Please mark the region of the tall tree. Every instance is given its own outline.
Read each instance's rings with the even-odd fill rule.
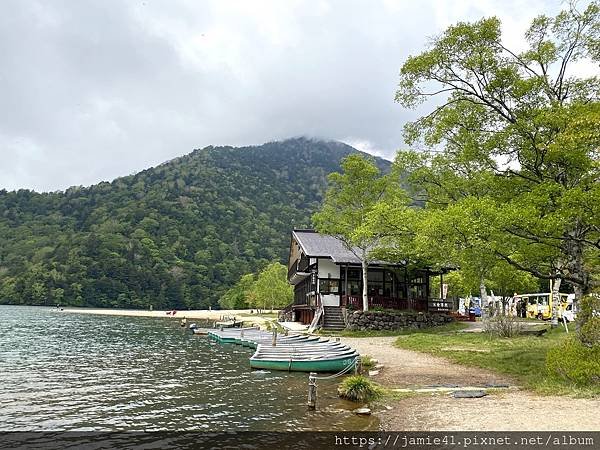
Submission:
[[[445,209],[450,205],[472,200],[488,202],[487,213],[494,217],[495,238],[490,249],[497,258],[541,278],[566,281],[574,287],[577,298],[598,282],[590,276],[586,259],[598,257],[600,250],[600,166],[598,161],[600,140],[600,77],[581,78],[573,74],[572,64],[584,60],[596,65],[600,59],[597,49],[600,41],[600,6],[594,1],[581,12],[573,4],[555,17],[538,16],[524,36],[529,48],[522,52],[508,49],[502,41],[498,18],[487,18],[474,23],[460,23],[449,28],[432,42],[428,50],[407,60],[403,65],[396,100],[406,107],[413,107],[433,97],[440,97],[440,102],[430,113],[405,127],[405,139],[410,145],[421,139],[430,149],[410,177],[429,208]],[[404,160],[416,161],[414,155]]]
[[[219,300],[219,305],[225,309],[246,309],[249,305],[249,294],[255,281],[255,274],[244,274],[235,285],[224,293]]]
[[[368,266],[371,259],[369,254],[379,242],[381,235],[377,229],[371,226],[369,217],[391,186],[389,178],[381,174],[376,165],[369,159],[361,155],[350,155],[341,161],[342,173],[337,172],[330,174],[328,178],[329,184],[321,210],[313,215],[313,221],[317,231],[337,237],[361,262],[362,270],[363,290],[362,295],[364,312],[368,310]]]
[[[287,281],[287,267],[277,261],[270,264],[259,273],[256,280],[251,286],[247,295],[250,301],[251,305],[259,309],[267,309],[269,306],[271,310],[284,307],[293,302],[293,288]]]

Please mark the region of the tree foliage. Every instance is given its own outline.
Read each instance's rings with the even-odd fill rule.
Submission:
[[[487,273],[499,260],[541,278],[564,280],[571,284],[579,297],[598,282],[592,278],[590,268],[600,255],[600,198],[598,153],[600,141],[600,79],[596,76],[585,78],[574,76],[572,68],[574,63],[585,60],[597,66],[600,35],[600,9],[597,2],[593,2],[581,12],[573,5],[555,17],[537,16],[524,37],[528,47],[524,52],[513,51],[503,45],[499,19],[489,18],[473,23],[458,23],[434,39],[427,50],[403,63],[396,100],[406,107],[413,107],[433,97],[441,99],[429,114],[406,126],[405,135],[407,143],[423,142],[431,150],[424,153],[409,152],[399,155],[396,163],[407,173],[412,195],[424,202],[430,214],[428,236],[439,236],[445,243],[445,250],[467,257]]]
[[[327,173],[339,170],[339,160],[356,150],[344,144],[300,138],[247,148],[208,147],[140,173],[89,187],[71,187],[64,192],[40,193],[24,190],[13,192],[0,191],[0,303],[50,305],[57,304],[84,306],[142,308],[205,308],[216,305],[219,298],[244,274],[254,272],[274,260],[284,261],[287,257],[290,226],[309,226],[311,214],[317,210],[325,190]]]
[[[219,305],[224,309],[246,309],[250,307],[250,300],[249,298],[252,287],[255,282],[255,274],[244,274],[234,286],[223,294],[219,300]]]
[[[290,304],[293,300],[293,288],[287,281],[287,267],[278,262],[273,262],[264,268],[258,275],[255,281],[251,284],[247,293],[247,298],[249,305],[255,308],[264,310],[271,309],[282,308]]]
[[[361,261],[363,269],[363,280],[367,280],[367,269],[370,259],[370,253],[378,243],[380,235],[379,231],[369,223],[369,217],[378,203],[388,195],[392,185],[388,177],[383,175],[373,161],[361,155],[350,155],[341,162],[342,173],[335,172],[329,175],[329,184],[321,210],[313,215],[313,222],[318,232],[335,236],[343,242],[346,248],[354,253],[357,258]],[[368,310],[367,283],[363,282],[363,309]]]

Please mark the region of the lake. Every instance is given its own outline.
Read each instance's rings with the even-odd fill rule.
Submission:
[[[318,411],[310,412],[306,408],[308,374],[298,373],[251,371],[248,360],[254,350],[238,346],[218,344],[202,336],[192,335],[174,319],[77,314],[62,312],[52,308],[0,306],[0,430],[23,431],[123,431],[193,430],[220,431],[360,430],[377,429],[377,419],[356,416],[350,412],[356,405],[337,399],[336,388],[340,380],[320,380]]]

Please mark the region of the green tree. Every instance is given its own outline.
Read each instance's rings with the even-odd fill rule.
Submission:
[[[520,53],[505,47],[501,38],[500,23],[497,18],[487,18],[474,23],[460,23],[449,28],[432,42],[428,50],[407,60],[402,67],[396,100],[406,107],[414,107],[432,97],[441,97],[441,103],[428,114],[405,127],[405,139],[410,145],[420,140],[432,150],[421,157],[411,154],[401,157],[414,169],[410,176],[414,194],[420,196],[429,209],[443,209],[469,201],[484,202],[492,230],[484,230],[477,236],[483,241],[491,232],[490,251],[496,257],[539,278],[554,279],[557,292],[563,279],[572,285],[578,298],[596,284],[588,270],[587,260],[597,258],[600,250],[600,198],[598,152],[600,141],[600,81],[598,77],[581,78],[573,75],[571,67],[577,61],[586,60],[597,63],[600,37],[600,7],[594,1],[583,11],[578,11],[574,4],[553,18],[538,16],[524,36],[529,48]]]
[[[387,176],[382,176],[376,165],[370,160],[360,155],[350,155],[341,162],[342,173],[335,172],[328,176],[329,186],[321,210],[313,215],[313,221],[317,231],[337,237],[359,260],[362,266],[363,282],[363,311],[368,310],[367,277],[369,261],[371,260],[370,253],[379,242],[381,235],[377,229],[370,224],[369,216],[384,197],[391,185]]]
[[[249,307],[249,294],[255,281],[255,274],[247,274],[242,276],[238,282],[232,288],[228,290],[220,297],[219,302],[220,306],[225,309],[245,309]]]
[[[253,273],[274,260],[283,262],[288,255],[290,227],[307,227],[326,189],[326,174],[338,170],[341,159],[356,150],[346,144],[298,138],[256,146],[240,148],[224,147],[208,147],[133,175],[87,187],[68,188],[65,192],[39,193],[26,190],[11,192],[0,189],[0,303],[30,304],[60,301],[63,305],[172,308],[206,308],[217,305],[218,300],[246,273]],[[390,167],[387,161],[374,159],[381,168]]]
[[[293,301],[293,287],[287,281],[287,268],[279,262],[273,262],[264,268],[258,275],[256,280],[251,286],[248,292],[248,297],[252,306],[264,310],[270,307],[271,310],[285,307]]]

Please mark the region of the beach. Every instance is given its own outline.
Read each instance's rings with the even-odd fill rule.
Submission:
[[[218,321],[234,317],[245,322],[255,322],[259,324],[269,321],[269,318],[264,316],[264,314],[257,314],[255,310],[152,310],[122,309],[98,308],[82,308],[66,307],[60,312],[69,313],[119,316],[146,317],[152,317],[172,319],[193,319],[214,321]]]

